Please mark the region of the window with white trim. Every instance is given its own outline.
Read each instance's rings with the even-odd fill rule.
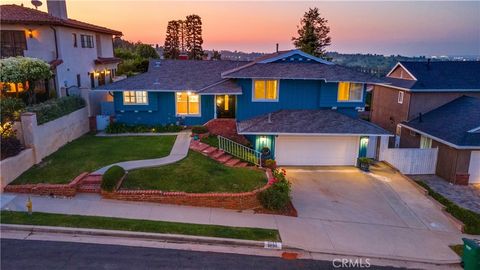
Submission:
[[[253,91],[252,100],[255,101],[278,101],[279,81],[277,80],[254,80],[253,83]]]
[[[148,103],[148,98],[147,91],[125,91],[123,92],[123,96],[124,104],[127,105],[147,105]]]
[[[362,102],[363,100],[363,84],[359,83],[343,82],[339,82],[338,85],[338,91],[337,100],[340,102]]]
[[[403,91],[399,91],[398,95],[398,99],[397,100],[399,104],[403,104],[404,97],[404,93]]]
[[[198,94],[194,94],[189,92],[177,92],[176,95],[176,114],[179,115],[200,115],[200,97]]]
[[[93,37],[92,35],[80,35],[81,47],[84,48],[94,48],[94,44]]]
[[[424,136],[421,136],[420,141],[420,148],[423,149],[428,149],[432,148],[432,139]]]

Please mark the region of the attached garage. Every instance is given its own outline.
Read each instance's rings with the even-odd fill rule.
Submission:
[[[276,140],[275,154],[277,163],[279,165],[295,165],[299,166],[304,165],[355,165],[359,151],[359,137],[355,136],[287,136],[278,136]]]
[[[480,151],[472,151],[471,154],[469,168],[469,184],[475,184],[480,183]]]

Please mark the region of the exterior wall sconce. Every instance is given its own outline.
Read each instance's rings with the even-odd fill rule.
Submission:
[[[33,38],[33,33],[32,29],[28,29],[27,32],[29,38]]]

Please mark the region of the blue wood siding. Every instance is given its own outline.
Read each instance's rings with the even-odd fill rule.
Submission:
[[[241,121],[246,119],[283,109],[323,109],[337,107],[339,111],[353,116],[356,115],[355,107],[365,107],[365,88],[362,102],[337,102],[338,87],[338,83],[327,83],[317,80],[280,80],[279,89],[278,102],[252,102],[252,79],[243,79],[238,81],[243,90],[243,94],[237,97],[237,120]]]
[[[201,116],[187,116],[182,119],[182,118],[176,116],[175,105],[175,92],[148,92],[148,105],[124,105],[122,92],[114,92],[114,102],[116,118],[118,122],[130,124],[146,124],[150,125],[161,124],[174,124],[178,122],[187,125],[200,125],[205,123],[214,117],[213,96],[201,96]]]

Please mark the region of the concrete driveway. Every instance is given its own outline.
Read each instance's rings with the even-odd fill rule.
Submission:
[[[353,167],[324,167],[308,168],[294,167],[286,168],[288,179],[292,182],[293,202],[299,216],[296,220],[287,218],[277,217],[277,221],[283,242],[288,245],[295,246],[314,251],[398,259],[407,259],[413,261],[444,263],[459,261],[458,257],[449,249],[448,245],[460,242],[461,233],[454,224],[439,208],[408,180],[387,166],[381,164],[369,173],[364,173]]]

